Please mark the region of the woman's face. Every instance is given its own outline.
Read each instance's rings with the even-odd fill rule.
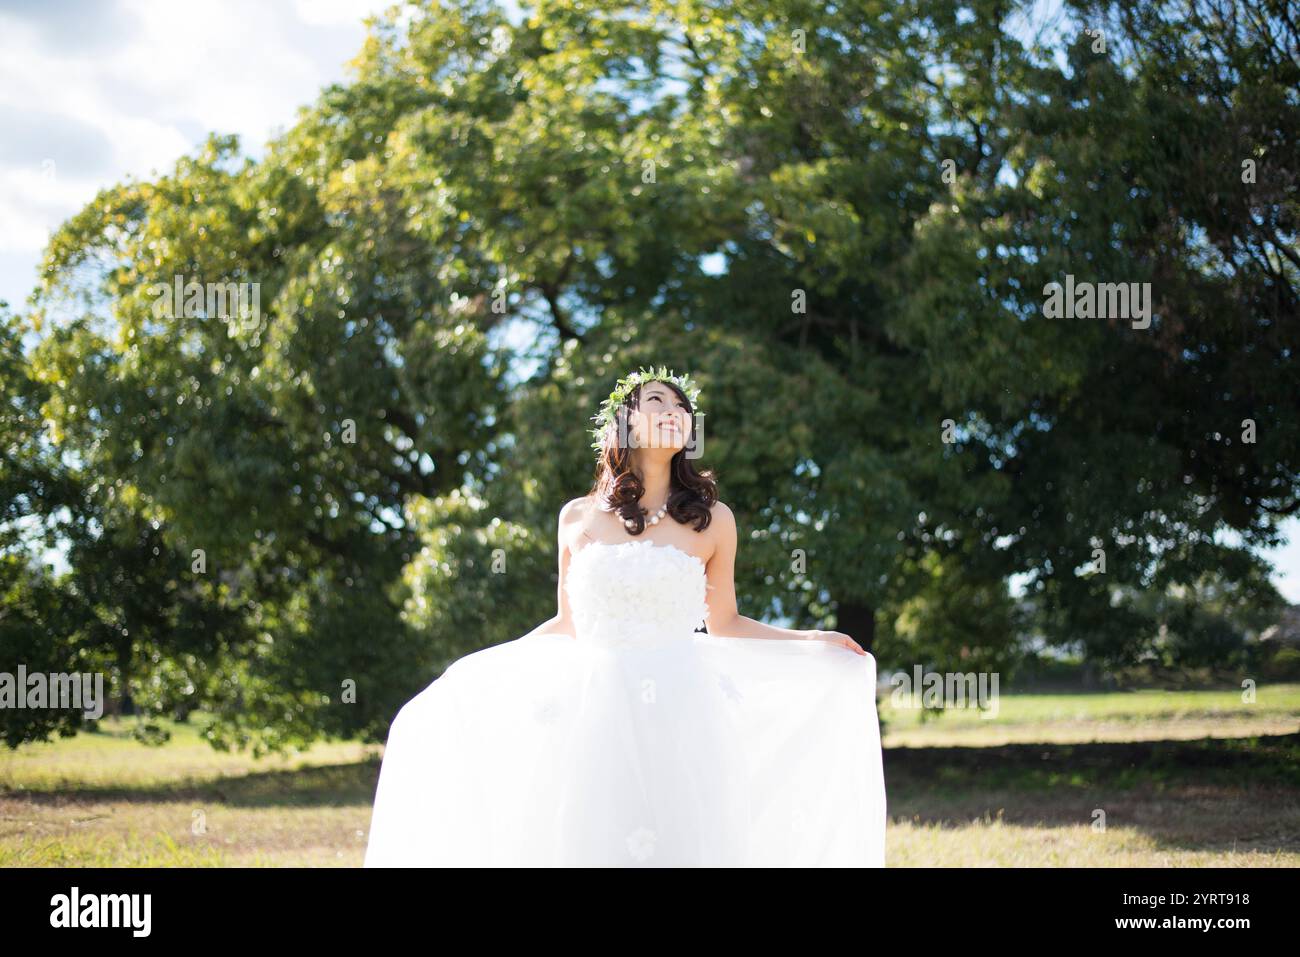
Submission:
[[[639,408],[629,411],[629,425],[634,441],[633,447],[646,450],[664,449],[670,454],[674,454],[686,445],[690,430],[690,417],[685,403],[672,388],[660,382],[651,382],[641,387]]]

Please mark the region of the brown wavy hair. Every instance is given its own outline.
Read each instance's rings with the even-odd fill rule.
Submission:
[[[640,535],[646,529],[646,515],[639,503],[646,489],[632,467],[631,449],[619,445],[619,436],[630,433],[628,413],[640,407],[641,389],[639,385],[617,411],[615,421],[604,434],[593,483],[588,495],[595,498],[602,507],[619,515],[631,535]],[[681,524],[693,523],[697,532],[707,528],[711,521],[711,508],[718,500],[716,476],[712,469],[698,470],[686,453],[696,432],[695,410],[686,394],[672,382],[656,380],[672,389],[687,408],[691,431],[682,449],[673,456],[670,465],[670,487],[666,514]]]

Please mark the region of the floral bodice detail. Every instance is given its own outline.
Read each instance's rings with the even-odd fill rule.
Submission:
[[[706,596],[708,586],[705,565],[700,559],[676,547],[644,541],[609,543],[589,541],[571,557],[565,584],[577,638],[614,646],[651,645],[664,641],[691,637],[704,623],[708,612]]]

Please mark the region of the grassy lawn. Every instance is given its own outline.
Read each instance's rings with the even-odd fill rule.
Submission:
[[[262,758],[214,751],[198,734],[202,715],[189,724],[158,722],[172,731],[172,741],[158,748],[138,743],[129,736],[130,719],[102,721],[101,732],[0,751],[0,866],[360,866],[382,746],[325,742],[295,756]]]
[[[1245,705],[1236,690],[1002,696],[996,718],[957,710],[924,722],[917,710],[893,707],[886,693],[881,702],[890,818],[888,857],[890,866],[1300,866],[1300,684],[1260,687],[1256,702]],[[162,748],[133,742],[127,721],[104,721],[99,732],[0,752],[0,866],[360,866],[381,747],[339,742],[318,745],[293,757],[261,759],[215,752],[198,737],[201,714],[190,725],[168,724],[174,738]]]

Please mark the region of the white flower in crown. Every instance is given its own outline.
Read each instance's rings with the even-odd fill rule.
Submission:
[[[680,388],[690,401],[693,411],[698,412],[699,386],[686,374],[676,375],[661,365],[657,370],[641,367],[635,372],[619,380],[615,388],[603,402],[599,411],[591,419],[597,424],[591,431],[593,438],[591,447],[599,457],[606,432],[616,421],[618,411],[634,391],[642,385],[654,381],[668,382]]]

